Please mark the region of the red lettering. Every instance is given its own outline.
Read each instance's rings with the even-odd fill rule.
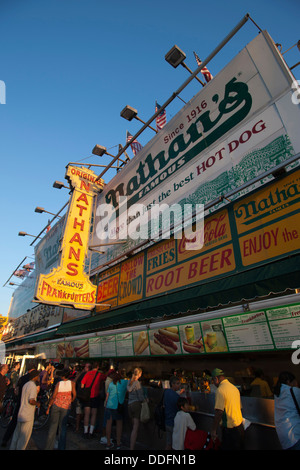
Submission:
[[[70,247],[69,254],[69,259],[73,259],[72,258],[73,255],[74,257],[78,262],[80,259],[80,248],[78,248],[77,253],[73,247]]]
[[[73,227],[75,230],[79,224],[80,227],[82,232],[84,230],[84,226],[85,222],[83,219],[81,222],[78,222],[77,218],[75,216]]]
[[[71,276],[75,276],[78,275],[78,265],[74,263],[68,263],[67,268],[71,271],[66,271],[66,275],[67,274]]]
[[[87,207],[82,206],[77,204],[76,207],[78,207],[80,209],[79,214],[81,217],[83,214],[83,210],[87,210]]]
[[[79,243],[80,246],[83,246],[83,244],[80,236],[79,233],[76,232],[73,236],[69,242],[70,244],[75,242]]]
[[[87,195],[83,193],[82,192],[78,199],[76,200],[77,202],[81,201],[86,202],[84,203],[88,206],[89,205],[87,197]]]

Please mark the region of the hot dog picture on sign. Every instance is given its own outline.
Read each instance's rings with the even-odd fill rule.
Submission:
[[[177,325],[173,327],[168,327],[152,330],[149,331],[150,343],[150,351],[152,355],[168,355],[181,354],[181,350],[179,333]]]
[[[204,353],[204,343],[201,332],[199,323],[190,323],[179,326],[182,351],[185,354],[195,354]]]

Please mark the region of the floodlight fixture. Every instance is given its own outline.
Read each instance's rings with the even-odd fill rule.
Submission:
[[[92,151],[93,154],[98,156],[101,157],[106,154],[107,155],[113,158],[115,158],[116,157],[108,152],[107,151],[106,147],[96,144]],[[125,161],[120,158],[118,158],[118,160],[124,163],[126,163]]]
[[[69,187],[65,186],[65,184],[64,183],[59,181],[55,181],[53,184],[53,187],[57,189],[66,188],[66,189],[70,189]]]
[[[194,74],[193,73],[185,63],[184,61],[186,57],[186,54],[176,45],[175,44],[165,56],[165,60],[171,65],[175,68],[179,65],[182,65],[190,74]],[[196,75],[195,77],[198,81],[203,87],[205,85]]]
[[[35,210],[36,213],[44,213],[44,212],[54,216],[55,217],[61,218],[59,217],[62,217],[58,215],[53,213],[46,210],[42,207],[36,207]]]
[[[120,114],[121,117],[129,121],[133,120],[131,119],[136,119],[141,122],[145,125],[146,124],[138,115],[138,111],[132,107],[128,105],[126,105],[123,109]],[[156,129],[149,125],[146,127],[148,127],[154,131],[156,134],[158,131]]]
[[[174,45],[170,51],[165,55],[165,60],[171,65],[175,68],[177,68],[177,66],[183,63],[183,62],[186,58],[186,54],[176,45]]]
[[[35,238],[39,238],[41,237],[37,237],[34,235],[28,234],[27,232],[21,231],[18,233],[18,236],[30,236]]]

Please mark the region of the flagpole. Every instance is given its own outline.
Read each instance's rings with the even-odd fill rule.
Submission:
[[[250,16],[248,12],[240,21],[235,27],[223,40],[192,74],[188,78],[181,86],[178,90],[171,95],[171,96],[161,107],[144,125],[132,138],[110,163],[107,166],[102,172],[96,179],[97,182],[109,169],[113,164],[130,145],[152,122],[158,115],[162,110],[166,108],[201,71],[215,56],[230,40],[244,25],[250,18]]]

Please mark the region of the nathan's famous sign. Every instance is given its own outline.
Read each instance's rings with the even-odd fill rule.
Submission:
[[[89,239],[94,196],[103,189],[103,180],[96,180],[96,174],[90,170],[72,166],[68,166],[66,177],[73,189],[68,211],[63,238],[59,265],[48,274],[41,274],[38,279],[35,297],[39,301],[49,304],[70,305],[75,308],[89,310],[93,308],[96,301],[96,286],[91,283],[88,276],[84,271],[84,264],[87,253]]]
[[[145,205],[148,213],[154,204],[206,204],[236,189],[286,160],[300,151],[300,135],[295,125],[300,119],[300,105],[293,103],[292,99],[294,78],[267,32],[262,32],[252,41],[220,72],[185,105],[179,113],[142,148],[139,152],[105,187],[103,192],[98,196],[93,237],[93,243],[97,244],[102,238],[99,228],[101,220],[101,205],[109,203],[117,214],[122,212],[122,200],[126,198],[127,208],[133,208],[137,203]],[[128,238],[124,245],[111,245],[106,251],[105,255],[93,255],[92,269],[122,254],[125,250],[136,246],[140,241]],[[132,209],[129,222],[134,216]],[[255,189],[252,185],[248,191]],[[262,183],[258,182],[256,188]]]

